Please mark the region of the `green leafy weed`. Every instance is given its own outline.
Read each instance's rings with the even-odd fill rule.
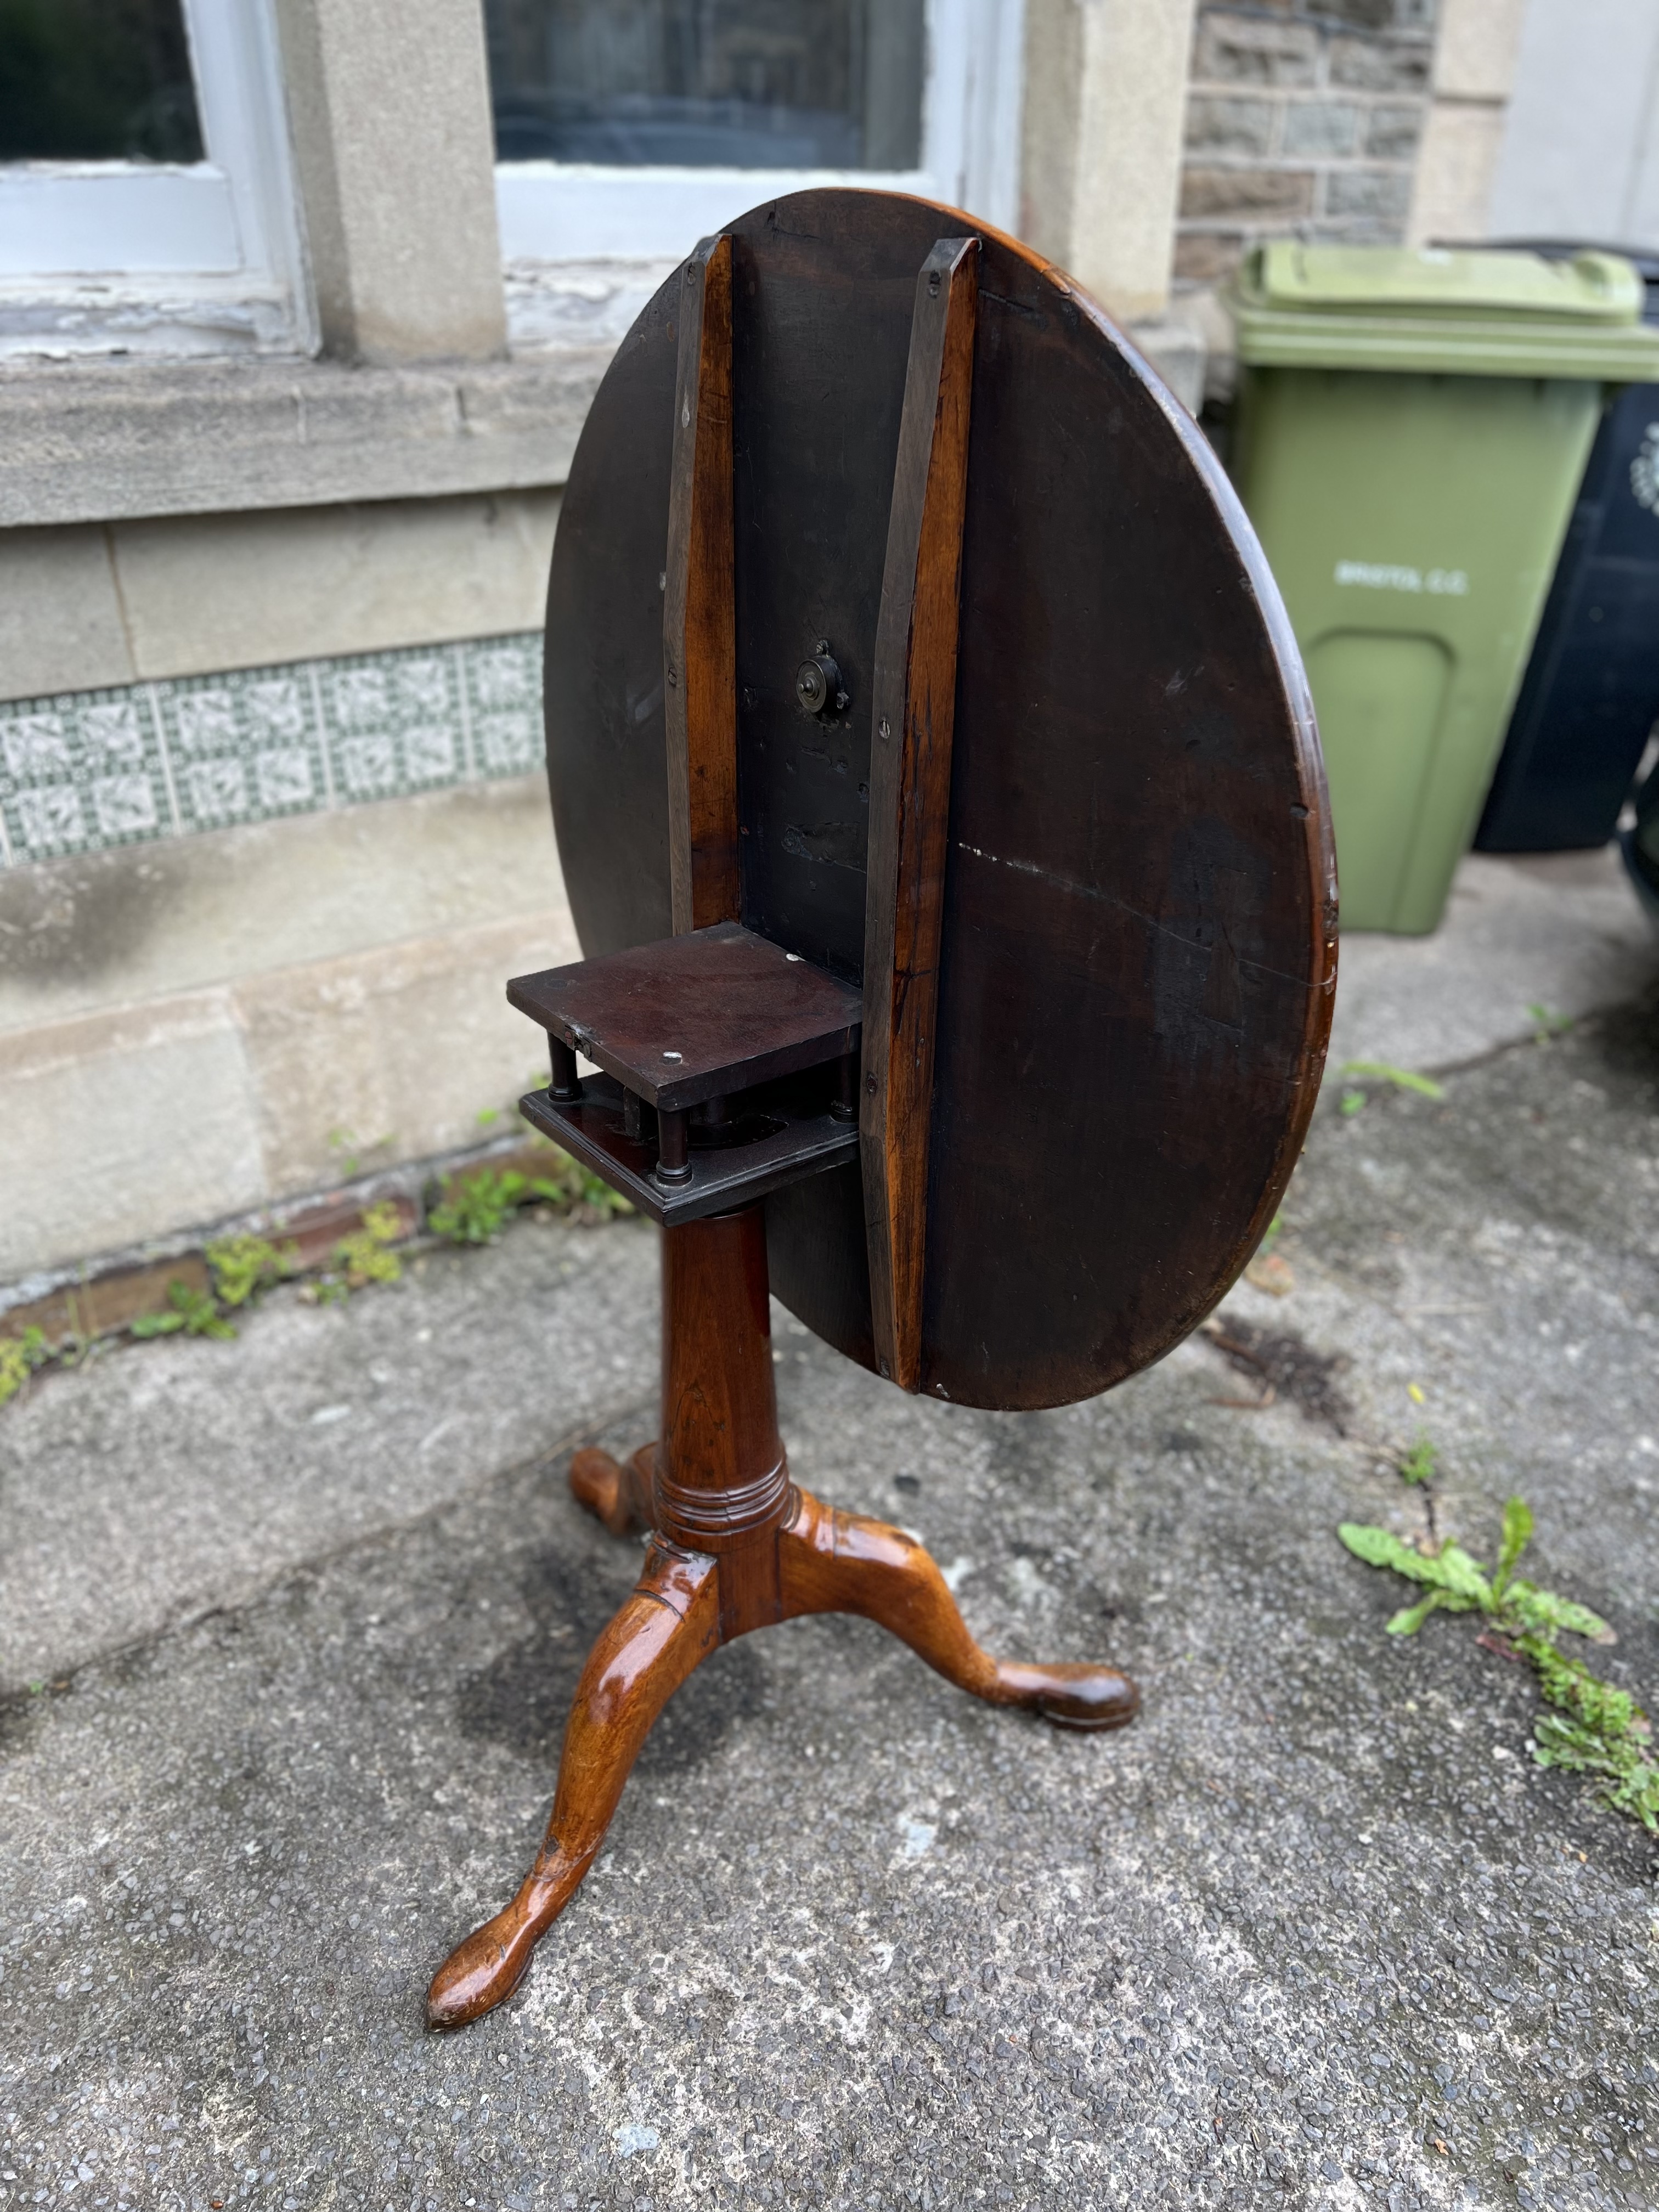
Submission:
[[[1394,1571],[1426,1592],[1387,1623],[1389,1634],[1414,1635],[1434,1611],[1477,1612],[1512,1651],[1529,1662],[1549,1711],[1535,1724],[1534,1753],[1537,1763],[1599,1776],[1605,1802],[1659,1835],[1659,1767],[1648,1749],[1651,1732],[1647,1718],[1627,1692],[1596,1676],[1580,1658],[1560,1651],[1556,1639],[1564,1632],[1606,1644],[1616,1640],[1609,1626],[1589,1607],[1540,1588],[1516,1571],[1535,1525],[1531,1510],[1520,1498],[1511,1498],[1505,1505],[1496,1567],[1490,1571],[1452,1540],[1427,1553],[1414,1548],[1392,1532],[1372,1525],[1343,1523],[1337,1533],[1348,1550],[1368,1565]]]
[[[145,1340],[178,1333],[222,1340],[235,1338],[238,1331],[222,1314],[214,1296],[176,1279],[168,1284],[167,1308],[139,1316],[131,1323],[131,1334]]]
[[[27,1326],[18,1336],[0,1337],[0,1405],[8,1401],[21,1391],[32,1375],[51,1358],[51,1351],[44,1334],[37,1326]]]
[[[1340,1073],[1345,1077],[1388,1085],[1434,1100],[1444,1099],[1443,1086],[1430,1078],[1384,1062],[1351,1060],[1343,1064]],[[1345,1096],[1344,1111],[1347,1110]]]
[[[556,1148],[549,1146],[549,1174],[531,1176],[515,1169],[474,1170],[470,1176],[449,1177],[444,1186],[441,1200],[428,1212],[428,1225],[434,1233],[458,1245],[478,1245],[489,1242],[520,1205],[540,1202],[569,1210],[580,1205],[603,1217],[632,1212],[630,1205],[595,1175]]]

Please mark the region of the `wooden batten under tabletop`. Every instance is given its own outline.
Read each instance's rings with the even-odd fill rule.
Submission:
[[[664,614],[664,672],[672,916],[676,934],[739,918],[736,724],[736,638],[733,586],[732,244],[725,234],[702,241],[682,270]]]
[[[929,1154],[939,972],[950,801],[963,536],[977,305],[978,240],[943,239],[924,261],[917,285],[877,636],[872,709],[860,1136],[873,1334],[880,1373],[908,1391],[920,1389]]]

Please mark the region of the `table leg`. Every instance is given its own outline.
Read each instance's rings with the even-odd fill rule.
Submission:
[[[428,1995],[428,2021],[435,2027],[457,2027],[478,2018],[509,1996],[528,1966],[535,1945],[574,1893],[599,1848],[645,1737],[671,1695],[719,1643],[720,1613],[716,1561],[653,1547],[639,1584],[596,1643],[577,1688],[564,1744],[556,1796],[545,1840],[530,1874],[510,1905],[461,1943],[435,1973]]]

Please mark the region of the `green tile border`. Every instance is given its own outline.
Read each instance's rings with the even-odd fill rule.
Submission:
[[[339,808],[522,774],[541,764],[541,635],[535,632],[234,672],[0,704],[0,867],[22,866],[61,857]]]

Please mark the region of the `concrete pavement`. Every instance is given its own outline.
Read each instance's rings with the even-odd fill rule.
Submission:
[[[576,1512],[562,1480],[574,1441],[631,1447],[652,1433],[657,1263],[647,1229],[520,1224],[489,1250],[428,1255],[401,1286],[321,1310],[276,1292],[230,1345],[166,1340],[42,1378],[0,1423],[0,2205],[324,2208],[810,2206],[1650,2208],[1659,2201],[1659,1915],[1653,1844],[1571,1777],[1532,1767],[1530,1681],[1444,1618],[1404,1644],[1382,1632],[1399,1594],[1337,1545],[1343,1518],[1414,1526],[1424,1508],[1389,1464],[1421,1426],[1441,1450],[1440,1525],[1485,1557],[1511,1490],[1537,1512],[1536,1573],[1615,1623],[1605,1672],[1659,1699],[1659,1012],[1633,950],[1622,1005],[1547,1044],[1491,1039],[1438,1102],[1389,1091],[1345,1117],[1330,1085],[1285,1212],[1288,1297],[1240,1285],[1224,1318],[1282,1380],[1273,1404],[1205,1337],[1101,1401],[1041,1416],[995,1416],[906,1400],[841,1361],[775,1309],[782,1423],[799,1480],[920,1531],[950,1570],[975,1631],[1008,1654],[1111,1655],[1141,1680],[1145,1712],[1122,1735],[1081,1740],[970,1703],[863,1622],[798,1622],[722,1651],[686,1686],[641,1760],[603,1858],[509,2005],[453,2039],[424,2032],[420,1999],[433,1965],[518,1883],[545,1821],[564,1711],[588,1640],[630,1583],[636,1554]],[[1412,1064],[1412,1038],[1376,1015],[1348,1051]]]

